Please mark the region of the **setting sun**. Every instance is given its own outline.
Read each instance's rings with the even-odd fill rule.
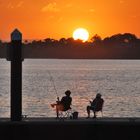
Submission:
[[[84,42],[88,40],[89,36],[89,34],[87,30],[83,28],[79,28],[77,29],[73,32],[73,36],[74,40],[78,40],[79,39],[83,41]]]

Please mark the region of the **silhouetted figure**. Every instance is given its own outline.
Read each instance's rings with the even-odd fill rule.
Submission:
[[[91,106],[87,106],[87,111],[88,117],[86,118],[90,118],[90,110],[92,110],[94,114],[94,117],[92,118],[96,118],[96,112],[101,111],[102,111],[102,109],[104,101],[101,97],[101,94],[99,93],[95,96],[97,97],[92,100],[94,101],[90,101]]]
[[[66,111],[72,108],[70,107],[72,102],[72,97],[70,97],[71,92],[72,91],[68,90],[66,92],[65,90],[65,95],[67,96],[63,96],[61,100],[59,101],[59,96],[58,99],[57,97],[58,101],[56,101],[56,104],[51,104],[52,107],[55,107],[56,105],[56,109],[57,119],[59,116],[59,111]]]

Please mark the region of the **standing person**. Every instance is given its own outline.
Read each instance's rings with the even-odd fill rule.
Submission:
[[[104,99],[101,98],[102,95],[99,93],[97,93],[96,96],[97,97],[92,100],[94,101],[90,101],[90,104],[92,105],[88,106],[87,107],[87,111],[88,117],[86,118],[90,118],[90,110],[92,110],[94,114],[94,117],[92,118],[96,118],[96,112],[101,111],[102,111],[103,103],[104,103]]]
[[[70,90],[66,90],[68,91],[65,91],[65,97],[64,95],[60,101],[59,102],[59,97],[57,102],[56,100],[57,103],[55,104],[51,104],[52,107],[56,106],[56,110],[57,118],[59,117],[59,111],[66,111],[72,108],[70,107],[72,102],[72,97],[69,95],[71,95],[71,91]]]

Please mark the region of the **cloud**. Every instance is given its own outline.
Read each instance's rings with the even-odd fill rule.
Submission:
[[[17,5],[16,7],[20,8],[20,6],[21,8],[24,2],[22,1],[20,1]]]
[[[19,3],[14,3],[10,2],[7,4],[7,8],[10,9],[18,8],[22,7],[22,6],[24,2],[22,1],[17,2]]]
[[[7,8],[9,9],[13,9],[14,7],[14,5],[10,2],[9,4],[8,2]]]
[[[124,4],[126,2],[123,0],[118,1],[121,3],[119,4]]]
[[[55,3],[50,3],[42,8],[41,11],[44,12],[59,12],[61,10],[56,6],[58,5],[54,2]]]

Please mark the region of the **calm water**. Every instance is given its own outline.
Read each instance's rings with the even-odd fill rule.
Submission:
[[[55,87],[60,98],[68,88],[72,91],[73,102],[72,105],[73,110],[79,111],[79,116],[86,116],[86,107],[91,99],[99,92],[103,95],[105,102],[103,110],[104,117],[140,117],[140,60],[65,60],[49,59],[51,60],[44,59],[30,60],[26,59],[23,63],[23,114],[26,114],[30,117],[50,117],[55,116],[55,112],[53,108],[51,108],[50,104],[56,102],[56,94]],[[9,117],[10,111],[10,63],[3,59],[3,61],[1,58],[0,63],[0,117]]]

